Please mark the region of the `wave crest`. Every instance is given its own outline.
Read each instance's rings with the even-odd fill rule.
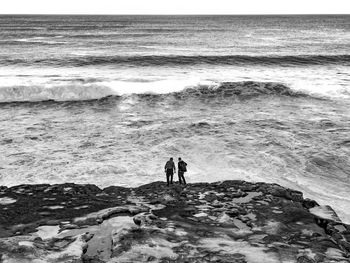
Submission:
[[[39,86],[18,86],[4,87],[0,88],[0,102],[27,102],[50,101],[71,101],[94,100],[99,99],[113,94],[110,88],[104,86],[96,85],[63,85],[49,88]]]
[[[198,85],[186,88],[180,91],[160,94],[152,92],[144,92],[121,95],[124,96],[136,96],[142,100],[149,100],[173,97],[180,100],[188,98],[206,99],[217,98],[227,98],[231,97],[244,98],[248,98],[265,95],[282,96],[296,97],[307,96],[306,94],[294,91],[288,87],[279,83],[246,81],[248,82],[225,82],[209,85]],[[34,86],[29,87],[25,86],[8,87],[0,88],[0,102],[4,103],[19,102],[57,101],[74,101],[97,100],[107,98],[118,98],[120,97],[116,91],[108,87],[95,84],[87,85],[68,85],[49,88]]]
[[[189,88],[179,93],[176,93],[176,95],[180,95],[200,97],[230,97],[234,96],[245,97],[252,97],[264,95],[281,95],[294,97],[307,96],[306,94],[299,92],[294,91],[288,87],[284,85],[279,83],[269,82],[261,82],[247,81],[245,82],[223,82],[216,86],[201,86],[194,88]]]
[[[286,56],[257,56],[237,55],[219,56],[215,55],[209,56],[182,56],[169,55],[165,56],[157,55],[133,56],[76,56],[60,58],[28,59],[6,59],[0,60],[0,64],[7,65],[41,65],[72,66],[76,67],[80,66],[103,65],[117,65],[145,67],[145,66],[194,65],[202,64],[219,65],[267,65],[290,66],[313,65],[326,65],[330,64],[345,65],[350,65],[350,55],[345,54],[343,55],[308,55]]]

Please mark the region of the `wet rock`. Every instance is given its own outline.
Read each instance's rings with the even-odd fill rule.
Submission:
[[[61,238],[56,238],[48,241],[44,241],[27,236],[20,236],[4,239],[0,239],[0,254],[2,254],[2,259],[6,262],[35,262],[35,259],[41,260],[41,262],[81,262],[82,256],[87,247],[87,243],[93,236],[89,234],[83,234],[73,237]]]
[[[288,262],[335,262],[333,257],[343,260],[349,253],[349,226],[341,223],[328,207],[319,207],[315,201],[303,198],[302,193],[273,184],[261,183],[252,183],[236,180],[211,183],[203,183],[189,184],[185,187],[178,185],[167,187],[165,182],[156,182],[135,188],[111,187],[100,189],[93,185],[64,184],[60,185],[24,185],[8,188],[1,188],[1,198],[13,198],[15,202],[0,207],[0,254],[4,257],[18,262],[37,257],[47,259],[48,255],[55,255],[51,262],[63,262],[61,257],[64,253],[68,261],[77,262],[151,262],[252,262],[258,257],[263,263],[273,259],[283,259],[288,255]],[[319,217],[329,212],[330,217]]]
[[[297,263],[314,263],[316,262],[312,259],[306,256],[300,256],[299,258],[298,256]]]
[[[298,202],[303,201],[303,195],[301,192],[285,188],[282,187],[278,185],[272,184],[274,185],[265,185],[261,187],[261,189],[264,193],[268,193],[272,195],[277,197],[281,197]]]
[[[342,240],[343,238],[344,237],[340,234],[338,233],[334,233],[330,236],[332,236],[332,238],[338,241]]]
[[[226,211],[226,214],[230,216],[231,217],[236,217],[240,215],[240,213],[238,209],[232,209],[228,211]]]
[[[339,242],[342,247],[346,249],[346,251],[350,253],[350,242],[344,241],[345,240],[340,240],[340,242]]]
[[[343,225],[337,224],[333,226],[336,230],[337,231],[341,233],[346,233],[347,230],[345,226]]]
[[[345,240],[349,242],[350,242],[350,232],[346,231],[347,232],[343,232],[342,234]]]
[[[157,219],[157,217],[151,213],[140,213],[133,217],[134,224],[135,223],[137,226],[148,225],[152,223],[152,221]]]
[[[302,203],[304,207],[308,209],[312,208],[316,206],[319,206],[319,204],[315,201],[308,198],[307,198],[305,199],[304,199]]]
[[[220,208],[223,207],[223,204],[217,200],[215,200],[211,203],[211,207],[212,206],[216,208]]]
[[[212,202],[213,202],[217,200],[217,196],[213,193],[211,193],[207,195],[204,197],[205,200],[211,203]]]

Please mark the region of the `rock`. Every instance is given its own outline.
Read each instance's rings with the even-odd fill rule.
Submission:
[[[338,241],[342,240],[342,238],[343,238],[341,234],[337,233],[334,233],[330,236],[332,236],[332,238]]]
[[[341,233],[345,233],[347,230],[345,226],[343,225],[337,224],[333,226],[337,231]]]
[[[240,213],[238,210],[239,209],[232,209],[228,211],[226,211],[226,214],[230,216],[231,217],[235,217],[241,214]]]
[[[152,223],[152,221],[157,219],[157,217],[151,213],[147,213],[143,212],[144,213],[140,213],[133,217],[133,219],[134,223],[138,226],[147,225]]]
[[[224,207],[223,206],[223,204],[217,200],[214,200],[211,205],[212,206],[216,208]]]
[[[133,217],[133,219],[134,223],[138,226],[141,226],[142,222],[141,218],[142,219],[141,217],[134,216],[136,217]]]
[[[340,244],[342,247],[346,249],[346,251],[350,253],[350,242],[344,241],[345,240],[340,240]]]
[[[207,195],[206,195],[204,199],[209,202],[213,202],[217,200],[217,196],[215,194],[211,193]]]
[[[312,259],[306,256],[300,256],[299,258],[298,256],[297,263],[314,263],[316,262]]]
[[[307,198],[305,199],[304,199],[302,203],[304,207],[308,209],[312,208],[316,206],[319,206],[319,204],[315,201],[308,198]]]
[[[31,258],[39,257],[46,262],[130,262],[253,262],[252,257],[262,259],[281,259],[288,255],[289,262],[333,262],[331,250],[337,251],[340,256],[349,255],[349,226],[341,223],[331,209],[326,207],[319,207],[315,201],[303,198],[301,193],[275,184],[253,183],[236,180],[211,183],[200,183],[169,187],[163,182],[156,182],[135,188],[109,187],[102,190],[92,185],[65,184],[61,185],[24,185],[8,188],[1,188],[4,193],[0,197],[13,198],[17,201],[7,205],[12,209],[5,210],[6,206],[0,206],[0,255],[15,262],[27,262]],[[256,92],[261,92],[265,87],[254,87]]]
[[[283,212],[284,218],[281,220],[285,223],[298,222],[309,223],[313,223],[314,221],[314,216],[305,209],[298,207],[296,207],[289,205],[284,207],[283,208]]]
[[[346,241],[349,242],[350,242],[350,232],[346,231],[347,232],[343,232],[342,234]]]
[[[293,191],[293,190],[291,191],[287,191],[287,198],[291,199],[291,200],[299,202],[303,201],[303,196],[302,192],[297,191]]]
[[[63,262],[82,262],[82,256],[87,247],[87,243],[93,236],[89,234],[82,234],[72,237],[60,238],[56,238],[52,240],[44,241],[33,238],[29,236],[20,236],[4,239],[0,239],[0,250],[3,258],[4,258],[9,262],[32,262],[33,258],[39,259],[43,262]]]

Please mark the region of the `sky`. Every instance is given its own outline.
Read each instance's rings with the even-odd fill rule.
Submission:
[[[350,0],[1,0],[0,10],[0,14],[350,14]]]

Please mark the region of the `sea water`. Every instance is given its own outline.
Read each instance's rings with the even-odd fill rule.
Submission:
[[[324,204],[330,204],[345,222],[350,222],[350,16],[0,16],[0,185],[6,185],[73,182],[78,183],[92,183],[104,188],[109,185],[136,186],[158,180],[165,180],[164,166],[169,157],[182,157],[188,164],[187,181],[191,182],[233,179],[272,182],[303,191],[304,195]],[[238,96],[224,96],[214,93],[221,82],[229,82],[233,85],[243,86],[263,82],[278,82],[306,96],[284,96],[273,94],[242,98]],[[199,90],[195,95],[190,90]]]

